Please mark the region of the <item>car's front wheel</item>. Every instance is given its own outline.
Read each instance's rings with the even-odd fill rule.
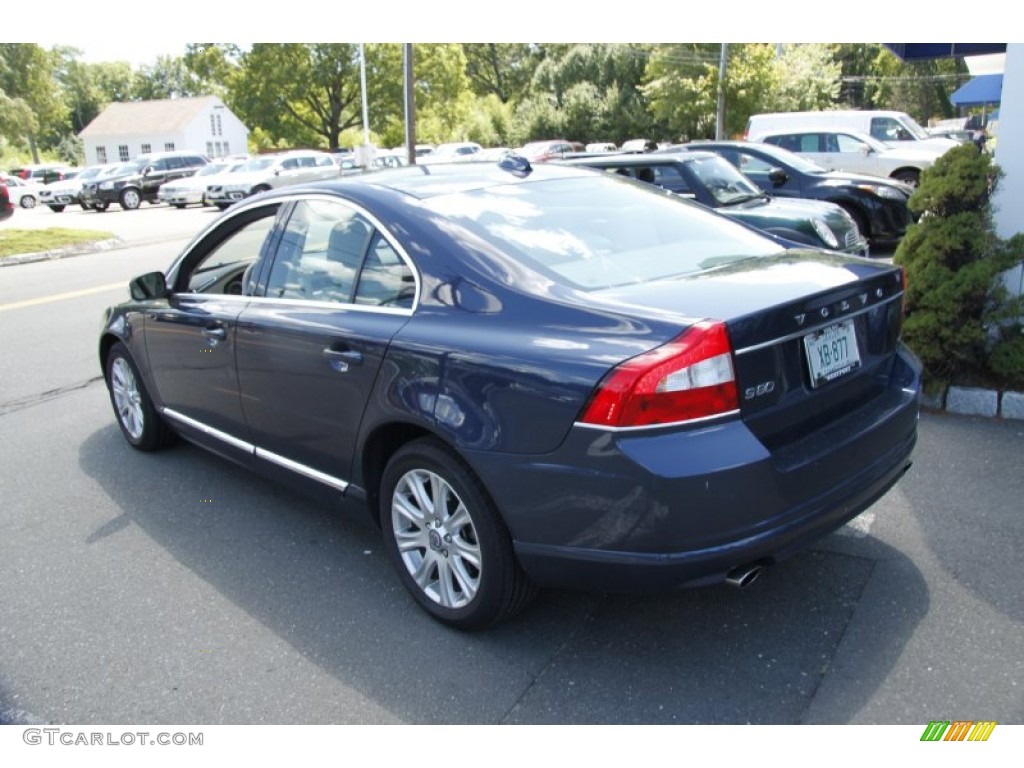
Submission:
[[[118,342],[111,347],[106,360],[106,381],[112,405],[120,428],[126,440],[135,448],[145,451],[153,451],[165,446],[173,440],[173,434],[157,412],[136,367],[124,343]]]
[[[20,204],[22,208],[26,209],[30,209],[36,207],[36,198],[31,195],[26,195],[21,198]]]
[[[125,210],[134,210],[139,208],[142,202],[142,198],[138,190],[131,188],[127,188],[121,192],[119,200],[120,206]]]
[[[65,205],[59,204],[55,204],[53,205],[49,205],[50,210],[56,213],[62,213],[65,209]]]
[[[387,550],[404,584],[421,607],[437,620],[460,629],[480,629],[496,624],[521,610],[535,594],[535,588],[527,579],[513,553],[510,536],[485,488],[471,470],[444,444],[430,437],[407,444],[392,457],[383,474],[380,497],[380,516]]]

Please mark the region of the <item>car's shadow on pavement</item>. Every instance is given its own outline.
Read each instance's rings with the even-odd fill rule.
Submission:
[[[809,708],[842,653],[862,660],[853,671],[844,663],[839,688],[829,695],[824,717],[835,724],[850,721],[886,677],[929,605],[928,589],[918,570],[905,556],[871,537],[805,553],[772,569],[743,592],[725,586],[641,596],[596,595],[546,590],[521,617],[490,631],[466,635],[437,624],[414,605],[386,560],[378,531],[186,443],[160,454],[140,454],[125,445],[115,425],[92,433],[79,448],[79,464],[124,513],[92,532],[85,545],[99,542],[127,525],[137,525],[171,556],[346,687],[354,688],[400,723],[801,723],[815,718]],[[869,632],[858,631],[857,648],[847,649],[851,622],[878,561],[896,564],[902,576],[887,594],[900,609],[880,613]],[[320,713],[322,723],[367,722],[366,713],[338,708]],[[222,722],[246,722],[229,711]],[[305,681],[288,695],[302,697]],[[286,711],[275,722],[289,722]]]

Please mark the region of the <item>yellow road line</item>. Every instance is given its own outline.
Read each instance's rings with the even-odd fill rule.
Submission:
[[[57,294],[6,304],[0,304],[0,312],[18,309],[50,303],[106,292],[118,288],[127,288],[127,280],[85,289]]]

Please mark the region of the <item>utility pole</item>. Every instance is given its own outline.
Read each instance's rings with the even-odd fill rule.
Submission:
[[[365,167],[369,167],[372,157],[370,154],[370,139],[368,119],[368,107],[366,77],[366,66],[365,47],[363,43],[359,43],[360,72],[362,111],[362,122],[364,142],[363,143],[363,152],[361,156],[361,164]]]
[[[721,43],[718,81],[717,98],[716,131],[716,140],[723,140],[727,138],[725,135],[725,113],[726,109],[724,84],[726,75],[727,53],[728,43]]]
[[[409,165],[416,165],[415,138],[415,111],[413,65],[413,45],[407,42],[403,47],[405,124],[405,140]]]

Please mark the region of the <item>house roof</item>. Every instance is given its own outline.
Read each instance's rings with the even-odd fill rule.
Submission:
[[[221,101],[213,96],[133,102],[119,102],[110,104],[79,133],[80,138],[151,135],[155,134],[164,135],[182,131],[207,107]]]

